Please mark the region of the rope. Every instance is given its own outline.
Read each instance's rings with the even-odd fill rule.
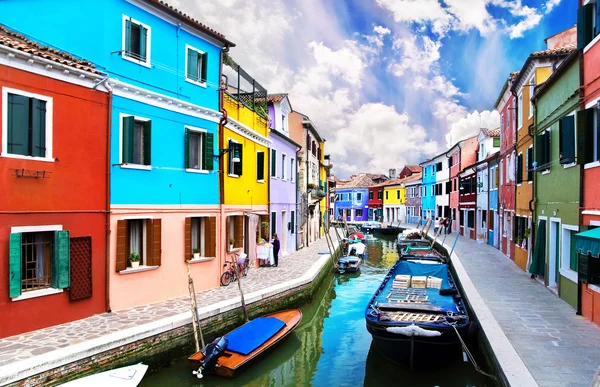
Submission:
[[[456,325],[456,323],[452,323],[446,322],[446,324],[447,324],[453,328],[457,335],[460,341],[462,346],[470,361],[473,365],[476,371],[494,380],[498,380],[495,376],[487,373],[482,370],[478,365],[472,354],[470,352],[466,344],[463,340],[455,325]]]

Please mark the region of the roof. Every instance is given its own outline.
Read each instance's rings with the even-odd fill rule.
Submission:
[[[284,134],[277,131],[278,130],[270,129],[269,131],[269,135],[275,135],[281,139],[296,147],[301,149],[303,147],[294,141],[289,137]]]
[[[577,49],[576,44],[567,44],[567,45],[551,49],[544,50],[531,53],[525,62],[522,68],[514,82],[510,90],[514,92],[516,91],[516,87],[519,83],[521,79],[525,74],[528,67],[531,61],[538,59],[567,56],[572,51]]]
[[[95,74],[102,75],[100,71],[96,70],[94,64],[86,60],[78,58],[71,54],[48,46],[44,46],[37,42],[29,39],[23,35],[0,24],[0,44],[14,49],[74,68]]]
[[[372,176],[382,176],[380,175],[376,175],[365,173],[360,173],[347,181],[340,181],[337,187],[340,188],[366,188],[375,185]]]
[[[420,171],[419,173],[414,174],[405,178],[405,183],[417,182],[421,180],[422,179],[422,175]]]
[[[324,143],[325,139],[321,137],[314,124],[309,117],[299,112],[295,112],[298,113],[302,118],[302,122],[305,126],[309,127],[309,129],[317,139],[319,141]]]
[[[281,101],[289,95],[286,93],[278,93],[276,94],[268,94],[267,97],[267,101],[270,102],[276,103]]]
[[[375,185],[375,187],[390,186],[392,186],[404,184],[410,182],[421,180],[421,173],[416,174],[412,175],[402,178],[399,178],[391,180]]]
[[[413,173],[420,173],[421,171],[421,167],[418,165],[406,165],[405,168],[407,168]]]
[[[519,74],[519,71],[514,71],[509,74],[509,76],[505,82],[501,91],[494,105],[494,109],[498,107],[502,99],[505,92],[508,88],[509,84],[514,81]]]
[[[491,137],[500,137],[500,128],[492,129],[481,128],[481,132],[483,132],[486,136]]]
[[[174,17],[180,20],[188,23],[195,28],[205,33],[215,39],[221,42],[226,46],[235,47],[235,44],[227,39],[226,39],[224,35],[209,27],[201,23],[197,20],[192,17],[173,7],[173,6],[162,0],[142,0],[145,2],[156,7],[161,10]]]

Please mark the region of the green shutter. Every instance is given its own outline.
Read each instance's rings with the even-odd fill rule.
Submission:
[[[271,237],[277,232],[276,229],[276,212],[272,212],[271,215]]]
[[[144,141],[143,148],[143,165],[151,165],[151,121],[147,121],[143,123],[143,138],[144,136],[143,143]]]
[[[571,163],[575,161],[575,133],[574,116],[568,116],[563,118],[559,122],[559,142],[560,164],[566,164]]]
[[[238,176],[242,176],[243,170],[243,148],[242,144],[238,143],[239,144],[234,144],[235,147],[237,147],[240,161],[236,163],[234,163],[234,174]]]
[[[548,129],[545,133],[544,139],[545,153],[544,151],[545,158],[545,162],[548,166],[548,169],[551,161],[551,134],[549,130]]]
[[[184,137],[184,169],[188,169],[190,164],[189,161],[189,133],[190,133],[189,129],[185,128]]]
[[[203,156],[204,160],[203,161],[204,164],[202,169],[210,171],[214,169],[214,160],[213,156],[214,148],[214,133],[206,133],[204,136],[205,140],[203,144]]]
[[[201,72],[201,81],[204,82],[207,80],[207,59],[208,57],[206,53],[204,53],[203,55],[202,53]]]
[[[146,61],[147,41],[147,29],[140,25],[140,60],[145,61]]]
[[[188,48],[187,55],[187,77],[194,80],[198,80],[198,52],[194,50]]]
[[[12,154],[29,155],[29,113],[30,105],[29,98],[20,95],[8,94],[8,115],[7,119],[8,123],[8,153]]]
[[[570,269],[576,271],[578,271],[578,254],[576,248],[576,243],[575,236],[576,232],[570,231],[569,230],[570,234]]]
[[[264,152],[258,152],[257,155],[257,180],[264,180]]]
[[[272,177],[276,177],[276,151],[277,150],[273,149],[271,151],[271,175]]]
[[[596,16],[595,18],[596,22],[594,34],[594,37],[600,34],[600,6],[598,2],[597,0],[595,9],[596,11]]]
[[[122,134],[123,138],[122,157],[122,163],[132,163],[133,159],[133,134],[135,121],[133,116],[123,117],[123,132]]]
[[[52,287],[60,289],[68,288],[70,285],[70,244],[69,231],[54,231],[54,248],[52,264]]]
[[[544,164],[545,156],[544,134],[543,133],[535,136],[534,150],[534,154],[535,160],[538,164],[537,168],[539,168]]]
[[[234,155],[235,150],[234,149],[234,144],[232,140],[228,140],[228,147],[227,149],[229,150],[228,155],[228,169],[227,173],[230,174],[235,174],[235,171],[234,164],[232,161],[232,159]]]
[[[577,28],[578,36],[578,49],[583,49],[594,37],[594,28],[593,24],[594,10],[594,4],[590,3],[579,8],[578,13],[578,24]]]
[[[131,22],[130,20],[126,20],[125,37],[125,50],[126,52],[130,52],[132,51],[131,44],[131,37],[132,29]]]
[[[22,233],[10,233],[9,244],[9,295],[11,298],[20,296],[22,292],[22,270],[21,266],[22,262],[21,254],[22,250]]]
[[[291,222],[291,234],[294,234],[295,232],[295,211],[291,211],[291,219],[290,224]]]
[[[32,156],[41,157],[46,157],[46,149],[45,145],[46,141],[46,102],[36,99],[31,99],[32,103],[32,120],[31,124],[32,128]]]
[[[593,125],[594,113],[593,109],[588,109],[577,112],[577,160],[578,164],[584,164],[592,161],[593,155]]]

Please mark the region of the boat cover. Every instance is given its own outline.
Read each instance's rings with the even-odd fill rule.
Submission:
[[[271,338],[285,326],[285,322],[274,317],[261,317],[250,321],[226,335],[229,342],[226,350],[246,356],[255,350]]]
[[[401,274],[415,276],[433,276],[442,279],[442,289],[451,287],[448,280],[448,269],[446,264],[431,265],[405,261],[399,261],[391,277],[383,290],[377,297],[375,301],[378,303],[389,303],[387,297],[392,289],[393,279],[397,275]],[[440,308],[445,312],[449,311],[458,312],[456,303],[451,295],[440,295],[440,289],[434,288],[427,288],[426,292],[429,298],[431,305]],[[398,307],[401,308],[401,303]]]

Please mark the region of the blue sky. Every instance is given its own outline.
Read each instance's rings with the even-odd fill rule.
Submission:
[[[335,174],[341,177],[360,172],[386,173],[389,168],[399,168],[406,164],[416,164],[446,149],[447,145],[477,132],[480,127],[498,127],[498,117],[493,105],[509,72],[519,70],[530,52],[545,49],[544,38],[576,24],[577,0],[275,0],[251,2],[240,0],[172,0],[173,4],[224,34],[238,45],[230,52],[235,59],[272,93],[288,92],[293,109],[310,116],[326,140],[326,152],[331,154]]]

